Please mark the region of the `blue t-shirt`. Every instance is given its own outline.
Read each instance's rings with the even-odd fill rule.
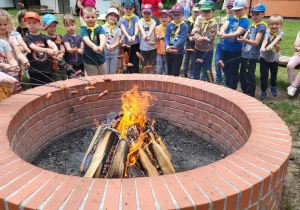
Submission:
[[[188,25],[185,23],[184,23],[180,25],[180,29],[176,37],[175,38],[175,33],[177,29],[177,25],[176,27],[173,23],[168,23],[168,26],[167,24],[164,40],[165,46],[175,46],[178,51],[177,55],[178,54],[184,54],[185,52],[184,48],[184,44],[188,34]]]
[[[253,46],[248,44],[244,44],[244,47],[242,52],[242,56],[243,58],[252,59],[258,59],[260,55],[260,51],[261,45],[263,41],[265,35],[266,29],[266,25],[264,24],[260,24],[255,27],[250,27],[248,30],[247,40],[254,41],[255,41],[256,37],[258,32],[262,32],[262,37],[258,45],[257,46]]]
[[[131,22],[131,26],[129,29],[129,20],[125,19],[126,18],[121,18],[119,22],[119,26],[124,25],[125,28],[129,36],[134,36],[135,30],[135,23],[138,23],[139,19],[136,15],[132,17]],[[127,37],[125,35],[124,38],[123,43],[128,45],[132,45],[140,43],[139,37],[138,35],[133,43],[131,43],[129,42]]]
[[[83,61],[88,64],[91,65],[102,65],[105,61],[105,54],[104,49],[102,54],[95,53],[92,48],[88,47],[85,42],[84,44],[84,48]],[[88,37],[90,38],[90,39],[95,45],[100,46],[100,34],[104,34],[105,36],[105,32],[102,26],[98,26],[94,31],[94,35],[93,40],[91,40],[90,36],[91,34],[91,30],[88,30],[86,26],[81,26],[80,32],[81,30],[81,35],[82,39],[87,36]],[[87,53],[88,55],[88,56],[86,55]]]
[[[250,25],[248,18],[242,18],[238,20],[233,17],[235,16],[231,16],[226,20],[230,22],[227,30],[226,34],[233,33],[240,27],[244,28],[246,31]],[[237,38],[225,38],[223,44],[223,50],[234,52],[241,51],[243,47],[243,43],[239,43],[237,40]],[[242,36],[245,34],[243,33],[241,36]]]

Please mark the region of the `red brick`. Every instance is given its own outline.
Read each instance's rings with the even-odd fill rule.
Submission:
[[[153,209],[155,208],[154,199],[153,197],[151,188],[150,183],[148,178],[136,178],[136,187],[138,192],[138,196],[141,210],[142,209]]]
[[[106,185],[108,181],[107,179],[94,179],[94,182],[91,189],[84,207],[86,209],[98,209],[100,205],[101,199],[103,195]]]

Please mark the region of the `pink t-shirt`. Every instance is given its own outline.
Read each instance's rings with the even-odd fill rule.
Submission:
[[[153,9],[153,16],[158,17],[159,17],[159,10],[158,3],[162,3],[161,0],[142,0],[142,3],[143,5],[148,4],[152,5]]]
[[[96,2],[96,0],[78,0],[82,2],[84,3],[82,3],[83,7],[91,6],[91,7],[95,8]],[[80,9],[79,15],[82,17],[82,12]]]

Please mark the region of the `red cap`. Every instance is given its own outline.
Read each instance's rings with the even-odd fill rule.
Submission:
[[[27,12],[25,15],[24,20],[26,23],[26,19],[31,18],[33,18],[39,21],[40,22],[41,22],[40,17],[37,13],[33,12]]]

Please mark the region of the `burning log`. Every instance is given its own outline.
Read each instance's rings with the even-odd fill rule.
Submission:
[[[137,166],[133,165],[134,166],[129,166],[127,169],[128,176],[131,178],[140,177],[144,177],[146,176],[143,171],[138,168]]]
[[[99,142],[96,146],[91,162],[84,176],[85,177],[100,177],[100,172],[102,168],[103,164],[103,160],[106,155],[107,158],[108,152],[109,152],[116,137],[116,133],[114,132],[110,129],[105,129],[102,135],[103,136],[98,137],[100,138]],[[90,155],[93,151],[92,151],[88,154]]]
[[[138,151],[140,156],[139,157],[141,163],[143,167],[147,172],[149,177],[154,176],[158,176],[159,174],[157,170],[152,164],[148,156],[144,150],[140,148]]]
[[[159,143],[159,144],[162,148],[166,154],[169,159],[171,159],[171,155],[167,149],[165,145],[162,141],[157,142]],[[150,130],[147,134],[151,137],[152,141],[156,141],[155,138],[155,136],[153,132],[151,131]]]
[[[108,173],[107,178],[123,178],[124,174],[126,159],[127,161],[127,156],[129,149],[128,143],[127,140],[123,139],[118,143],[118,145],[115,152],[116,152],[113,162],[110,168]]]

